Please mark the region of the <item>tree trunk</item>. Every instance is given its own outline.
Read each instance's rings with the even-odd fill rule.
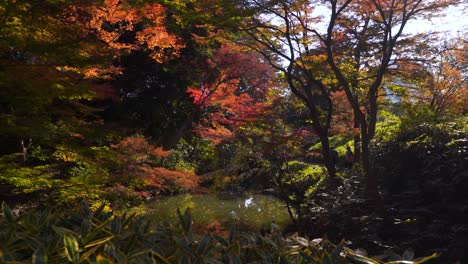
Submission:
[[[357,115],[355,111],[354,112],[354,122],[353,126],[354,140],[354,162],[360,162],[361,156],[361,144],[360,127],[360,123],[357,117],[356,118]]]
[[[366,197],[370,200],[375,201],[379,200],[378,188],[378,184],[376,176],[370,163],[370,153],[369,146],[370,138],[368,134],[368,128],[366,122],[361,122],[361,130],[362,162],[362,166],[365,174],[366,180]]]
[[[327,135],[323,133],[319,133],[319,137],[321,142],[321,147],[324,164],[327,169],[329,176],[331,179],[335,178],[336,174],[336,170],[335,165],[333,162],[331,154],[329,142],[328,135]]]
[[[376,94],[372,93],[368,96],[369,107],[368,120],[367,136],[368,134],[369,141],[373,138],[374,138],[377,120],[377,114],[378,110],[377,103],[377,98]]]

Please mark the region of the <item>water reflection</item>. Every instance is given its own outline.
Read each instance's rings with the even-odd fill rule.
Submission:
[[[275,198],[270,196],[251,194],[246,196],[232,195],[231,196],[211,194],[201,195],[196,195],[184,194],[163,199],[152,202],[149,206],[152,212],[149,212],[155,220],[168,222],[177,221],[176,210],[178,208],[183,211],[187,208],[191,208],[191,212],[195,223],[207,225],[216,221],[220,222],[224,227],[242,227],[254,229],[269,228],[273,222],[281,229],[287,226],[290,222],[288,213],[283,202]]]
[[[246,199],[245,199],[244,203],[245,207],[248,207],[253,204],[253,197],[251,197]]]

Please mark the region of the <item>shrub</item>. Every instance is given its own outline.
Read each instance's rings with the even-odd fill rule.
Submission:
[[[377,172],[381,177],[386,203],[393,208],[394,217],[400,219],[399,227],[389,234],[396,239],[406,238],[402,246],[416,245],[421,249],[426,247],[439,249],[445,252],[444,256],[453,260],[468,260],[468,256],[464,248],[468,242],[467,238],[468,206],[466,190],[468,189],[468,139],[466,127],[468,117],[461,117],[438,123],[422,121],[417,125],[413,119],[410,123],[412,127],[405,123],[401,124],[404,129],[391,141],[374,145],[373,152],[377,154],[374,161]]]
[[[202,138],[194,136],[190,140],[181,139],[174,149],[171,152],[164,164],[166,168],[173,170],[192,172],[200,174],[215,170],[217,166],[217,159],[214,147],[210,142]]]
[[[312,240],[294,235],[285,238],[273,226],[270,233],[263,235],[256,233],[237,233],[233,231],[226,237],[208,234],[197,234],[192,231],[192,220],[188,210],[183,213],[179,212],[179,227],[156,225],[138,216],[103,211],[104,205],[93,212],[85,204],[82,209],[71,212],[53,212],[49,210],[31,212],[15,216],[6,205],[2,204],[3,215],[0,219],[0,262],[65,263],[69,262],[74,263],[383,263],[359,254],[348,248],[342,243],[335,245],[328,241],[320,239]],[[392,263],[421,263],[436,257],[434,255],[421,261],[391,262]]]
[[[126,138],[114,146],[117,153],[119,168],[113,175],[113,181],[118,184],[133,188],[138,191],[149,191],[155,194],[162,192],[174,193],[179,191],[195,189],[198,185],[198,177],[193,172],[177,171],[167,169],[160,166],[166,162],[161,159],[170,158],[170,153],[161,149],[153,146],[144,138],[137,135],[137,136]]]
[[[300,229],[303,223],[303,218],[309,213],[309,203],[313,193],[325,183],[327,173],[324,167],[316,165],[312,165],[298,161],[289,161],[284,163],[281,169],[276,172],[275,179],[275,185],[276,193],[280,198],[286,202],[290,215],[297,228]]]

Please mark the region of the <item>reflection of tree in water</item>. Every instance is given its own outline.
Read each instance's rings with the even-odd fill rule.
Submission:
[[[194,209],[196,205],[196,204],[193,200],[193,196],[189,194],[186,194],[183,198],[180,204],[181,207],[184,211],[187,207],[188,208]]]

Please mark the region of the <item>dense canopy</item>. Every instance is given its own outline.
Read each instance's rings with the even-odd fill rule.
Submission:
[[[468,51],[466,30],[448,32],[440,26],[414,33],[407,30],[411,22],[446,15],[448,10],[466,13],[468,5],[462,0],[167,0],[2,0],[0,4],[0,200],[4,201],[0,218],[0,263],[13,261],[93,263],[148,261],[170,263],[213,262],[234,263],[256,261],[266,263],[381,263],[392,260],[428,256],[437,263],[464,263],[468,258],[464,248],[468,240],[468,173]],[[260,230],[216,218],[207,226],[192,224],[190,212],[178,212],[181,228],[156,224],[149,205],[169,196],[184,194],[186,207],[194,206],[190,196],[213,193],[221,197],[264,194],[281,199],[290,221],[284,231],[274,222]],[[149,221],[147,234],[124,211],[132,212]],[[227,228],[246,233],[228,235]],[[330,240],[310,240],[303,237],[325,237]],[[132,245],[128,238],[147,242]]]

